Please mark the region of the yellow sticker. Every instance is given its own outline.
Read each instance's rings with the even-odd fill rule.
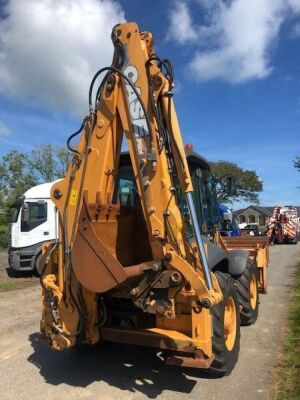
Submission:
[[[77,202],[78,192],[78,190],[76,189],[72,189],[71,191],[69,203],[70,205],[75,206]]]

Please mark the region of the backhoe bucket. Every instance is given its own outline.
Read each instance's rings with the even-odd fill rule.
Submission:
[[[72,262],[74,270],[78,280],[84,287],[93,292],[103,293],[117,286],[126,280],[126,274],[124,269],[117,259],[114,257],[93,229],[93,225],[83,207],[79,220],[78,229],[74,242],[74,248],[72,254]]]
[[[96,293],[104,293],[116,287],[125,281],[130,273],[130,267],[152,260],[152,256],[147,231],[141,209],[134,209],[130,207],[122,207],[118,204],[88,204],[86,192],[83,197],[83,203],[82,208],[78,222],[78,228],[74,240],[72,254],[72,264],[77,278],[82,285],[89,290]]]

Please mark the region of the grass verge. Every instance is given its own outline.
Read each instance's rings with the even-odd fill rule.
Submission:
[[[37,283],[37,281],[32,281],[34,280],[30,279],[27,281],[19,281],[21,282],[16,281],[0,282],[0,293],[3,292],[10,292],[13,290],[17,290],[26,288],[30,286],[35,286]]]
[[[9,281],[5,282],[0,282],[0,292],[8,292],[10,291],[22,289],[33,285],[34,283],[30,281],[26,282],[27,281],[19,281],[21,282],[15,281]]]
[[[5,292],[20,289],[18,288],[24,287],[23,285],[17,282],[0,282],[0,292]]]
[[[290,303],[288,317],[288,325],[286,335],[284,341],[283,351],[281,356],[279,370],[277,375],[277,379],[272,398],[275,400],[300,400],[300,263],[299,263],[296,270],[295,277],[295,285],[290,295]]]

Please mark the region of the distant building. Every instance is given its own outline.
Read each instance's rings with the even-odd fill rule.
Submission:
[[[246,208],[241,209],[234,211],[235,215],[239,218],[240,222],[240,223],[255,224],[253,223],[258,224],[259,230],[264,230],[266,225],[267,219],[267,218],[272,216],[273,211],[275,207],[265,207],[253,205],[251,205]],[[296,207],[298,212],[298,216],[300,216],[300,207]]]

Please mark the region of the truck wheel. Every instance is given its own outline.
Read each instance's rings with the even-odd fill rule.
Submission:
[[[34,270],[34,274],[39,277],[40,277],[42,271],[42,267],[40,266],[40,262],[42,254],[40,253],[36,256],[35,261]]]
[[[239,305],[234,281],[229,274],[224,273],[217,271],[215,275],[218,281],[223,294],[224,298],[220,303],[212,307],[213,330],[212,347],[215,358],[208,371],[209,375],[216,377],[221,377],[225,375],[229,375],[236,363],[238,359],[240,344],[240,320]]]
[[[241,325],[244,326],[254,324],[256,321],[258,316],[259,302],[258,277],[258,269],[255,263],[248,259],[246,267],[242,275],[235,281],[237,290],[238,298],[239,303],[241,307],[240,316],[241,314]]]

